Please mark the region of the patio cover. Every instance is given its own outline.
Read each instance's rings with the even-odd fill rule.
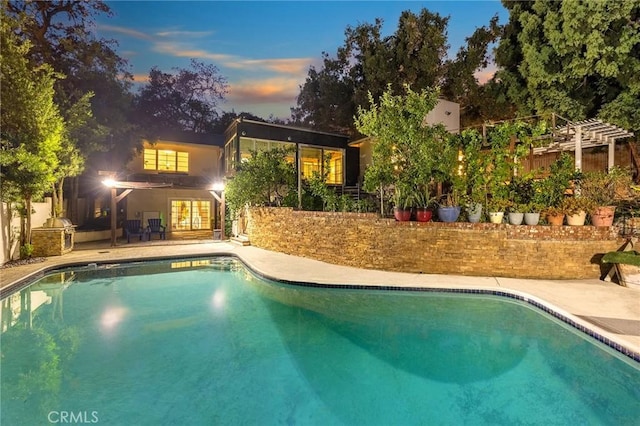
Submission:
[[[548,146],[533,148],[533,154],[542,154],[552,152],[571,151],[575,151],[575,162],[577,171],[582,169],[582,149],[600,146],[608,146],[608,168],[614,167],[615,157],[615,144],[617,140],[629,138],[634,136],[634,134],[617,126],[604,122],[598,119],[590,119],[588,120],[573,122],[569,122],[564,126],[556,127],[551,134],[552,141]]]
[[[117,181],[109,182],[109,186],[111,189],[111,199],[110,203],[111,209],[111,221],[110,225],[111,231],[111,246],[116,246],[116,207],[117,203],[123,199],[135,189],[151,189],[156,188],[171,187],[172,183],[159,183],[139,182]],[[126,189],[119,195],[117,195],[116,189]]]

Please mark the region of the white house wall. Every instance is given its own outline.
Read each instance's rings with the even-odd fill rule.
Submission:
[[[460,104],[443,99],[439,99],[434,109],[427,114],[425,118],[425,122],[430,125],[443,124],[448,131],[456,134],[460,132]]]
[[[0,264],[4,264],[10,260],[19,258],[20,254],[19,250],[20,230],[20,217],[9,218],[8,207],[6,203],[1,203],[0,222],[0,245],[1,249],[0,258]],[[31,216],[32,228],[39,228],[45,223],[47,219],[51,217],[52,201],[51,197],[46,197],[44,202],[40,202],[32,203],[32,207],[34,211]],[[10,228],[13,228],[14,236],[14,240],[10,241]]]

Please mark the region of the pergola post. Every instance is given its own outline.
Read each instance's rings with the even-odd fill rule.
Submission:
[[[608,145],[608,161],[607,170],[611,170],[614,167],[615,163],[615,139],[611,141],[610,141]]]
[[[578,171],[582,171],[582,130],[581,126],[576,126],[575,141],[575,169]]]
[[[117,213],[116,214],[117,207],[117,200],[116,202],[117,194],[117,190],[114,186],[111,189],[110,211],[111,217],[110,223],[111,233],[111,245],[112,247],[116,246],[116,241]]]
[[[221,231],[221,241],[224,241],[226,237],[225,236],[226,218],[225,216],[226,212],[225,191],[225,186],[223,182],[218,182],[213,185],[209,192],[220,205],[219,211],[220,215]],[[221,192],[219,196],[217,192]]]

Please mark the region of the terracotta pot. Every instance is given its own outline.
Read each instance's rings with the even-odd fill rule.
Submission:
[[[406,209],[394,208],[394,216],[397,221],[410,221],[411,217],[411,209]]]
[[[585,224],[586,216],[586,212],[582,211],[580,213],[571,215],[567,215],[567,225],[572,226],[582,226]]]
[[[557,214],[555,215],[547,214],[547,220],[551,226],[562,226],[563,224],[565,215],[563,214]]]
[[[432,217],[432,211],[428,209],[424,208],[419,208],[417,209],[416,210],[416,217],[417,221],[422,222],[427,222],[431,221]]]
[[[612,226],[616,207],[614,206],[600,206],[595,209],[591,214],[591,221],[594,226]]]

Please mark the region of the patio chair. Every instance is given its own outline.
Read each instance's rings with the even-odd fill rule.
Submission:
[[[141,220],[133,219],[124,221],[124,230],[127,238],[127,242],[130,243],[131,236],[132,237],[138,236],[141,242],[146,234],[146,230],[142,226]]]
[[[161,240],[166,240],[166,226],[161,224],[161,219],[157,218],[152,219],[148,219],[148,225],[147,229],[149,234],[149,239],[150,241],[153,234],[158,234]]]

